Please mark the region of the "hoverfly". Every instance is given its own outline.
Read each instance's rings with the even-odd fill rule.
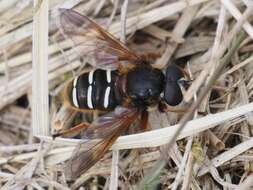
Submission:
[[[185,75],[184,71],[178,67],[174,65],[168,67],[165,74],[159,69],[151,67],[151,61],[159,57],[155,53],[138,54],[128,48],[111,34],[103,29],[102,27],[87,17],[80,14],[70,9],[60,9],[60,22],[64,35],[71,39],[84,55],[90,54],[95,58],[98,68],[75,77],[65,85],[64,94],[65,101],[70,108],[79,111],[96,110],[107,111],[108,113],[100,117],[90,124],[82,123],[75,127],[71,128],[68,132],[77,129],[86,128],[85,134],[88,139],[100,139],[97,144],[85,150],[78,150],[68,162],[66,168],[66,175],[72,178],[78,177],[99,161],[121,134],[128,129],[131,124],[140,116],[140,124],[143,128],[147,125],[148,115],[147,108],[158,105],[161,109],[165,104],[176,106],[182,101],[183,97],[180,86],[180,83]],[[56,136],[63,135],[66,131],[55,135]]]

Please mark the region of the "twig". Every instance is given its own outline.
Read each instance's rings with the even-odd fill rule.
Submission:
[[[112,147],[113,150],[127,149],[136,148],[153,147],[160,146],[168,143],[168,141],[172,139],[176,130],[178,130],[179,124],[178,124],[164,128],[132,135],[123,136],[119,137],[115,143]],[[214,127],[219,124],[224,122],[244,115],[250,112],[252,112],[253,108],[253,103],[249,103],[249,104],[235,108],[222,112],[215,114],[208,115],[204,117],[193,120],[188,122],[186,126],[177,138],[177,140],[190,136],[203,131]],[[66,143],[66,145],[73,144],[73,145],[81,141],[80,140],[74,139],[70,139],[56,138],[55,143],[63,144]],[[52,139],[51,137],[39,136],[39,138],[44,140],[51,141]],[[243,119],[245,120],[245,116]],[[0,162],[1,164],[1,157]]]
[[[253,186],[253,174],[249,175],[244,181],[244,182],[239,185],[238,186],[235,190],[239,190],[243,189],[244,190],[251,190]]]
[[[179,38],[183,38],[183,37],[191,23],[199,8],[199,5],[194,5],[196,6],[191,6],[187,7],[183,14],[177,23],[172,33],[172,36],[177,39]],[[153,65],[154,67],[163,68],[167,65],[171,57],[177,48],[178,47],[178,43],[174,40],[174,42],[172,38],[171,43],[169,43],[164,53],[161,58],[157,60],[155,64]]]
[[[181,163],[179,169],[177,173],[177,175],[174,181],[174,186],[173,184],[172,190],[176,190],[178,186],[180,181],[179,179],[182,177],[183,173],[185,173],[184,171],[186,163],[187,163],[187,159],[189,159],[189,153],[190,153],[193,140],[194,139],[190,137],[187,142],[186,146],[185,147],[185,151],[182,161],[181,159]]]
[[[40,6],[34,16],[34,20],[33,43],[33,62],[32,85],[32,121],[33,135],[49,135],[49,122],[48,115],[49,117],[48,96],[48,0],[43,0],[40,5]],[[35,7],[41,1],[35,1]]]
[[[182,184],[182,190],[186,190],[190,188],[189,187],[192,182],[193,185],[194,180],[191,180],[192,178],[193,165],[195,160],[193,156],[192,150],[192,145],[191,148],[187,153],[187,149],[186,150],[188,157],[187,163],[186,164],[185,171]],[[188,139],[187,145],[190,140],[191,146],[193,142],[197,137],[198,139],[199,134],[193,136],[190,136]],[[187,64],[188,72],[190,76],[191,81],[192,79],[192,73],[190,68],[189,61]],[[198,116],[198,112],[196,110],[194,114],[194,118],[195,120]],[[194,93],[194,102],[198,101],[197,100],[197,93]]]
[[[252,148],[253,146],[253,138],[250,138],[250,139],[239,144],[227,151],[222,153],[211,160],[211,164],[215,167],[219,167],[220,166],[224,163],[228,161],[246,151]],[[209,168],[208,165],[203,167],[202,167],[200,171],[198,171],[198,176],[201,176],[209,172]]]
[[[113,4],[113,9],[111,14],[107,22],[106,26],[109,27],[111,24],[114,18],[117,11],[118,6],[119,2],[119,0],[115,0]]]
[[[235,6],[232,1],[226,0],[221,0],[222,3],[231,14],[239,21],[242,16],[242,14],[240,12]],[[253,39],[253,28],[246,20],[245,23],[244,22],[243,27],[249,36]],[[248,3],[248,8],[252,7],[253,5],[252,1],[249,5]]]
[[[23,189],[25,185],[29,182],[29,180],[32,176],[37,166],[43,157],[48,152],[52,145],[48,144],[47,147],[43,147],[43,142],[41,145],[41,149],[40,149],[35,157],[22,168],[7,182],[1,189],[2,190],[6,190],[18,188],[16,189]]]

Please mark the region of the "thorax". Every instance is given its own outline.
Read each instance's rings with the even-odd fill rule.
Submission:
[[[161,70],[153,68],[149,66],[144,65],[144,66],[137,67],[128,72],[126,78],[126,92],[127,96],[131,98],[131,100],[135,106],[140,107],[144,106],[145,107],[151,106],[152,105],[158,103],[160,96],[161,92],[163,91],[164,83],[164,75]]]

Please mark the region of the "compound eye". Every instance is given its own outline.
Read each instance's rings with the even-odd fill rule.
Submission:
[[[167,82],[167,83],[164,90],[164,99],[168,105],[173,106],[175,106],[181,103],[183,99],[183,95],[180,87],[176,82]]]
[[[182,78],[184,77],[183,73],[178,66],[174,65],[171,65],[167,67],[166,72],[166,81],[168,82],[177,81]]]

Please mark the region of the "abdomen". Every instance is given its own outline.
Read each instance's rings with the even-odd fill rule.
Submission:
[[[79,109],[100,110],[113,110],[116,106],[120,104],[121,99],[118,94],[116,86],[116,81],[118,77],[117,71],[104,70],[100,69],[96,69],[78,76],[73,79],[68,86],[68,100],[71,106]]]

